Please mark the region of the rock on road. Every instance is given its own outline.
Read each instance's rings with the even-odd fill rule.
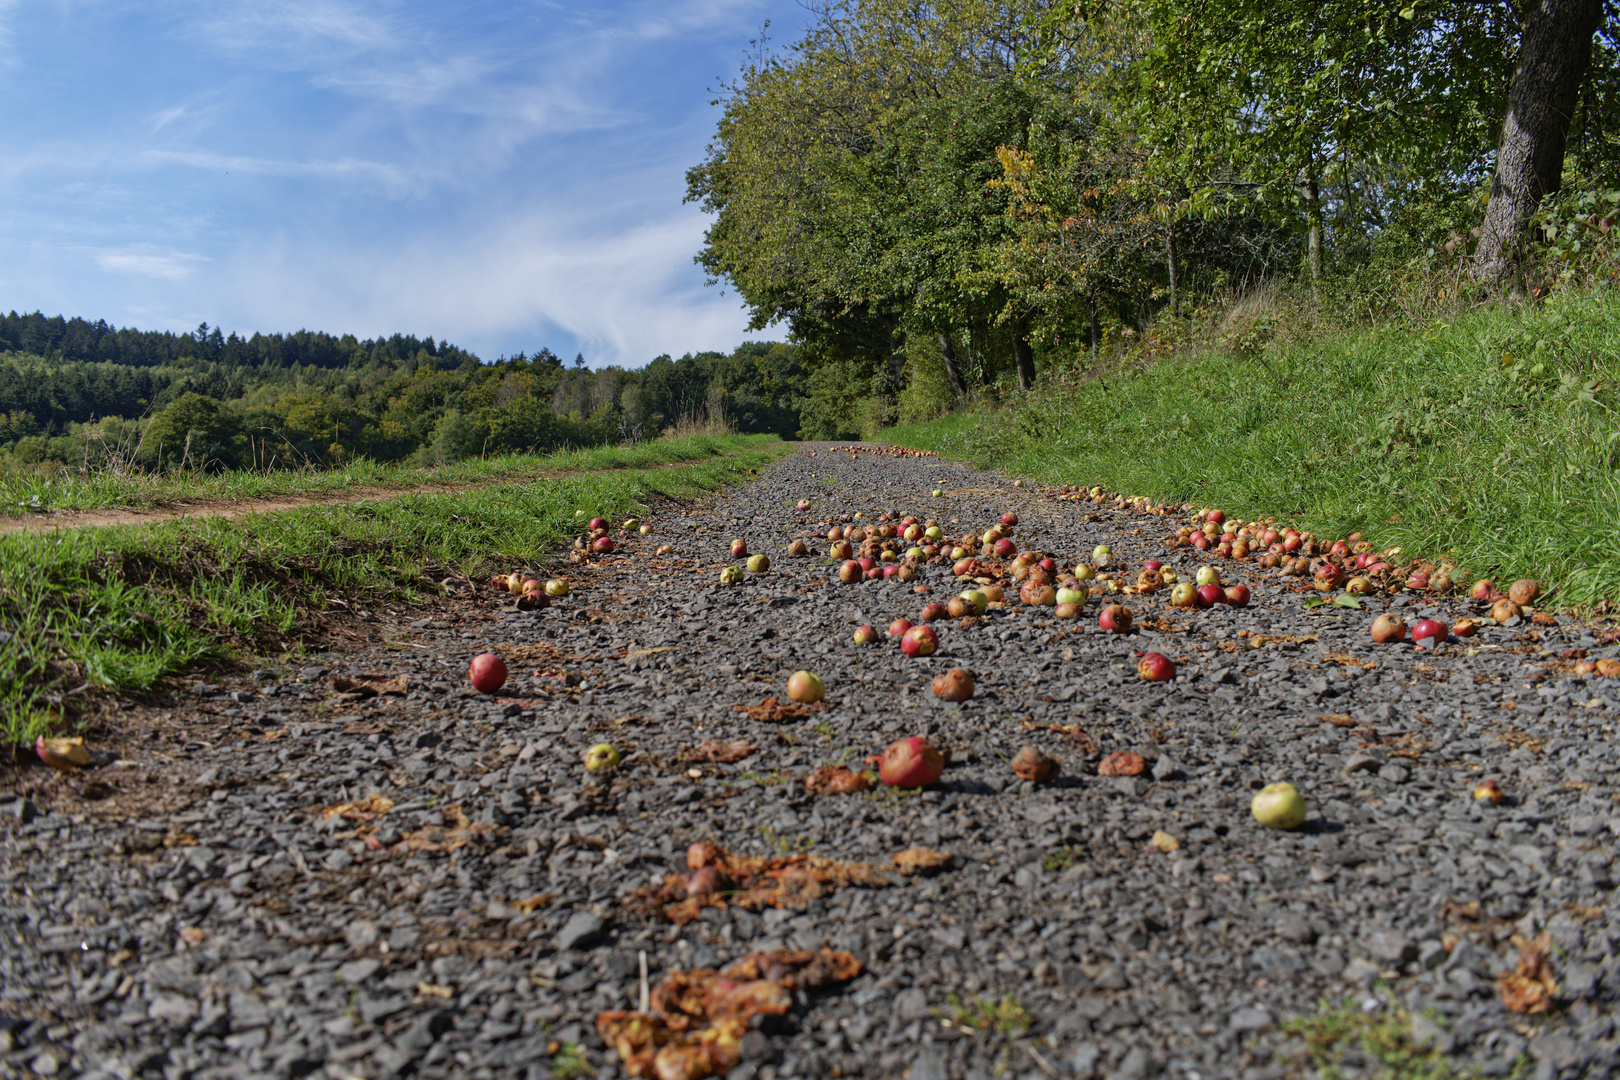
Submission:
[[[1615,654],[1583,625],[1489,627],[1463,647],[1373,646],[1366,625],[1379,610],[1462,616],[1466,602],[1373,596],[1367,610],[1306,609],[1281,578],[1223,561],[1222,572],[1254,587],[1249,608],[1174,612],[1160,596],[1128,598],[1138,633],[1102,633],[1095,599],[1077,621],[1008,603],[968,629],[944,619],[936,656],[907,660],[892,641],[857,647],[850,636],[958,593],[949,565],[925,567],[920,582],[839,583],[826,553],[826,520],[892,510],[938,519],[951,537],[1018,513],[1015,541],[1071,564],[1105,541],[1129,567],[1159,557],[1189,575],[1202,561],[1163,546],[1170,519],[1068,502],[936,459],[847,452],[824,444],[801,448],[742,489],[646,515],[654,530],[588,567],[564,566],[572,595],[540,612],[503,611],[490,589],[455,591],[426,617],[379,618],[377,640],[127,711],[121,760],[66,777],[35,766],[0,774],[0,1075],[155,1077],[624,1076],[596,1030],[599,1012],[639,1006],[643,957],[652,988],[669,974],[783,949],[848,951],[863,967],[853,980],[782,999],[787,1016],[756,1019],[737,1047],[731,1077],[1291,1077],[1311,1074],[1306,1041],[1288,1025],[1324,1000],[1363,1012],[1410,1011],[1409,1042],[1483,1075],[1602,1076],[1614,1071],[1620,940],[1613,895],[1620,800],[1616,680],[1572,676],[1561,649]],[[783,907],[707,907],[679,926],[646,903],[701,840],[742,855],[871,863],[878,876]],[[919,793],[809,794],[803,780],[821,766],[851,766],[907,734],[924,734],[952,755],[941,783]],[[1521,1016],[1504,1008],[1497,978],[1543,933],[1557,993],[1548,1013]],[[1301,830],[1266,831],[1248,815],[1253,790],[1288,779],[1311,807]],[[824,705],[796,718],[760,705],[802,667],[826,680]],[[505,656],[512,678],[492,697],[466,687],[467,660],[486,649]],[[1016,779],[1008,761],[1031,743],[1062,762],[1062,777],[1040,787]],[[722,588],[734,537],[772,558],[770,571]],[[978,691],[959,706],[932,697],[930,678],[955,666],[972,671]],[[951,856],[931,873],[899,875],[891,856],[919,845]],[[582,752],[606,740],[624,754],[615,774],[588,774]],[[1142,682],[1135,661],[1148,650],[1176,660],[1173,682]],[[1116,750],[1142,755],[1140,775],[1099,777],[1097,764]],[[706,740],[752,748],[733,763],[695,752]],[[1488,776],[1510,796],[1500,807],[1469,797]],[[804,534],[811,557],[785,554]]]

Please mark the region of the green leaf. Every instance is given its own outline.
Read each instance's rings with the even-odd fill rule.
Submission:
[[[1306,598],[1302,601],[1302,606],[1308,609],[1314,609],[1323,606],[1326,602],[1321,596],[1313,595]]]
[[[1337,607],[1361,610],[1364,606],[1363,602],[1356,597],[1348,593],[1342,593],[1334,599],[1333,605]]]

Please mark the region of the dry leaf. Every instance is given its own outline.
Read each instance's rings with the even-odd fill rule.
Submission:
[[[454,994],[453,988],[449,986],[419,982],[415,986],[416,994],[423,996],[429,996],[450,999]]]
[[[1156,830],[1148,842],[1150,848],[1167,854],[1179,850],[1181,846],[1179,840],[1162,830]]]
[[[1337,727],[1346,728],[1352,728],[1356,726],[1356,721],[1347,715],[1341,714],[1324,714],[1316,718],[1318,722],[1330,724]]]
[[[529,914],[541,907],[550,903],[555,897],[551,894],[539,894],[515,902],[509,905],[525,915]]]
[[[1557,987],[1547,955],[1551,945],[1550,935],[1543,933],[1532,941],[1516,934],[1510,939],[1521,951],[1514,971],[1501,973],[1498,977],[1499,992],[1505,1007],[1512,1012],[1520,1014],[1538,1014],[1548,1012],[1553,1005]]]
[[[744,759],[757,751],[758,746],[741,740],[727,743],[709,739],[703,741],[696,747],[682,752],[680,761],[687,762],[734,763]]]
[[[385,814],[393,808],[395,802],[383,796],[374,794],[362,800],[339,803],[321,810],[319,816],[322,821],[337,817],[356,823],[369,822]]]
[[[1126,776],[1137,776],[1145,771],[1146,764],[1142,756],[1132,751],[1118,751],[1103,758],[1098,767],[1098,775],[1103,777]]]
[[[764,698],[757,706],[733,705],[734,711],[745,712],[752,719],[759,722],[782,722],[795,719],[803,719],[822,709],[823,705],[819,702],[811,704],[780,703],[775,696]]]
[[[940,868],[948,864],[952,856],[948,853],[937,851],[921,846],[915,846],[890,856],[903,875],[910,875],[916,873],[926,873]]]

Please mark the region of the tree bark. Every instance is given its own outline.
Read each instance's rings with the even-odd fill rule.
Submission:
[[[961,398],[966,392],[966,388],[962,379],[954,343],[948,333],[940,332],[938,338],[947,378],[954,397]]]
[[[1028,341],[1028,321],[1021,319],[1014,327],[1013,345],[1020,390],[1027,391],[1031,389],[1035,380],[1035,369],[1033,351]]]
[[[1089,294],[1090,357],[1094,363],[1097,359],[1100,346],[1100,328],[1097,296],[1094,285]]]
[[[1307,267],[1314,293],[1322,278],[1322,241],[1323,225],[1319,185],[1313,166],[1301,182],[1300,193],[1305,202],[1307,221],[1307,242],[1306,257]]]
[[[1592,50],[1592,41],[1602,18],[1602,0],[1532,0],[1522,32],[1517,63],[1510,89],[1490,199],[1474,261],[1474,279],[1499,281],[1516,270],[1519,242],[1532,214],[1544,197],[1559,190],[1568,129]]]
[[[1179,269],[1174,230],[1174,220],[1169,223],[1166,232],[1166,253],[1169,288],[1169,303],[1172,319],[1179,317],[1178,298],[1178,287]]]

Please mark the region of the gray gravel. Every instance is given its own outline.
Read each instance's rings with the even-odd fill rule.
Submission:
[[[1106,540],[1128,564],[1164,556],[1168,520],[1072,503],[937,460],[843,453],[804,448],[749,485],[696,506],[655,508],[653,529],[592,568],[566,567],[573,595],[541,612],[502,612],[493,593],[458,591],[429,618],[378,626],[375,642],[132,708],[121,759],[64,779],[36,767],[0,775],[0,1076],[540,1077],[623,1074],[592,1026],[599,1010],[635,1007],[642,954],[654,983],[671,968],[718,966],[756,949],[833,947],[854,953],[866,972],[747,1037],[734,1077],[1287,1077],[1313,1075],[1295,1020],[1325,1002],[1367,1012],[1410,1014],[1408,1038],[1483,1076],[1600,1077],[1616,1071],[1620,925],[1610,908],[1619,825],[1616,680],[1570,677],[1561,650],[1616,655],[1583,625],[1496,627],[1434,653],[1371,645],[1365,626],[1379,609],[1476,615],[1465,601],[1378,597],[1365,611],[1305,610],[1285,579],[1222,564],[1256,593],[1250,608],[1171,613],[1159,598],[1128,598],[1143,632],[1119,638],[1096,628],[1096,602],[1074,623],[1009,605],[968,630],[942,621],[940,654],[908,661],[893,644],[854,646],[853,628],[915,615],[923,598],[898,581],[839,585],[825,557],[787,557],[791,538],[825,534],[827,517],[892,509],[939,518],[952,536],[1018,512],[1017,541],[1072,561]],[[923,844],[956,857],[944,872],[842,891],[793,910],[712,910],[683,929],[630,914],[631,892],[660,884],[702,838],[749,855],[813,853],[883,865],[900,849]],[[943,782],[926,792],[809,797],[801,781],[821,764],[859,763],[898,736],[923,733],[952,751]],[[1518,957],[1512,936],[1551,935],[1558,1007],[1541,1017],[1505,1012],[1495,981]],[[764,723],[736,709],[774,696],[799,667],[825,677],[827,706],[806,719]],[[1260,829],[1247,813],[1252,790],[1286,778],[1307,795],[1308,824],[1291,834]],[[512,679],[494,698],[465,687],[468,658],[488,648],[509,657]],[[1064,777],[1040,788],[1016,780],[1006,762],[1029,742],[1063,761]],[[734,536],[773,558],[772,570],[729,588],[718,584]],[[978,693],[962,706],[935,701],[929,679],[955,665],[975,674]],[[680,760],[701,739],[747,740],[759,749],[734,765]],[[1139,681],[1135,656],[1152,648],[1177,659],[1179,676],[1167,685]],[[616,775],[592,777],[582,751],[604,740],[626,755]],[[1097,761],[1121,749],[1147,759],[1142,776],[1099,778]],[[1494,807],[1468,797],[1480,778],[1495,777],[1511,798]],[[922,578],[941,602],[961,588],[937,565]],[[1376,1064],[1351,1047],[1340,1075],[1377,1075]],[[1168,855],[1148,845],[1159,830],[1181,845]],[[1255,634],[1311,639],[1247,648]],[[1188,573],[1200,563],[1179,551],[1166,560]]]

